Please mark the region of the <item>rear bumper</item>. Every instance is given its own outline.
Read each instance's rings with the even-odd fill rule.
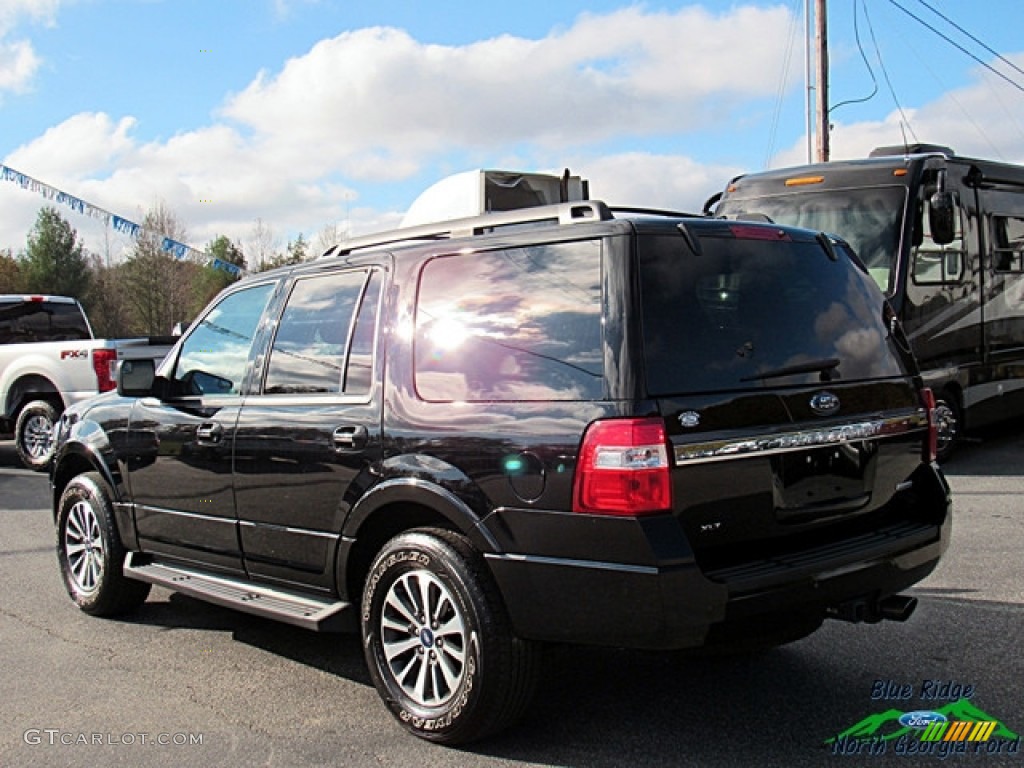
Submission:
[[[538,640],[657,649],[700,646],[713,626],[776,616],[822,614],[830,607],[856,600],[877,600],[906,589],[930,574],[948,545],[951,528],[951,501],[946,483],[936,468],[933,472],[927,524],[893,524],[841,545],[792,553],[788,562],[766,562],[714,572],[702,573],[675,518],[603,519],[582,515],[508,511],[497,513],[503,525],[490,526],[513,543],[517,530],[537,530],[539,517],[546,518],[547,535],[532,541],[547,541],[546,554],[493,553],[486,556],[517,631],[521,636]],[[601,561],[576,556],[574,543],[604,541]],[[532,545],[530,552],[546,550]]]

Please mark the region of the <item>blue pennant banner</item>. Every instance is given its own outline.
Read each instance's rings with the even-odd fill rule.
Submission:
[[[0,164],[0,179],[14,183],[24,189],[40,194],[47,199],[68,207],[79,213],[104,222],[116,231],[137,239],[143,231],[141,226],[37,180],[8,166]],[[191,258],[214,268],[221,269],[237,276],[243,275],[243,270],[238,266],[210,256],[187,245],[165,237],[162,242],[162,249],[180,259]]]

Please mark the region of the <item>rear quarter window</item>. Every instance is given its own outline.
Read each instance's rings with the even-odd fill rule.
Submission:
[[[527,401],[600,399],[604,391],[601,321],[601,242],[589,240],[437,257],[426,264],[421,274],[416,313],[415,378],[418,395],[427,401]]]
[[[699,255],[690,250],[681,236],[656,236],[641,238],[638,255],[642,305],[644,349],[649,393],[664,395],[902,376],[907,374],[906,361],[891,339],[885,323],[885,300],[876,284],[839,249],[833,261],[814,237],[790,239],[751,239],[719,234],[701,237]],[[818,371],[761,379],[757,377],[780,369],[833,358],[839,363],[824,374]]]

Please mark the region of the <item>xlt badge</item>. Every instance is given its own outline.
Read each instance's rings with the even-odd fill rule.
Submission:
[[[839,399],[835,394],[825,391],[814,394],[810,401],[810,407],[814,413],[820,416],[825,416],[830,415],[838,411],[840,407],[840,403]]]

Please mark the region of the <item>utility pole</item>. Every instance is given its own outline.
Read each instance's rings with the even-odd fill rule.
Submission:
[[[804,64],[805,86],[805,101],[804,106],[806,146],[806,160],[808,164],[814,162],[814,128],[812,116],[814,107],[814,85],[811,50],[811,33],[812,23],[811,0],[804,0]]]
[[[826,0],[816,0],[816,9],[815,13],[816,27],[815,39],[817,79],[816,102],[816,113],[817,121],[816,136],[817,162],[828,162],[830,153],[829,140],[828,87],[828,69],[827,28]]]

